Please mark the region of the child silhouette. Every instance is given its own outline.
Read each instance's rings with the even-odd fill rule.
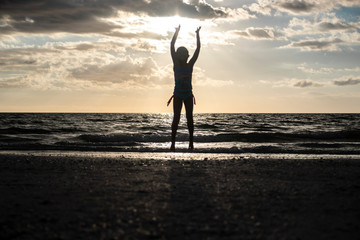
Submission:
[[[173,94],[168,103],[169,106],[170,102],[173,97],[173,111],[174,113],[172,125],[171,146],[170,150],[175,152],[175,145],[176,135],[180,118],[181,111],[183,102],[184,103],[186,112],[187,124],[189,132],[189,149],[193,149],[193,134],[194,130],[193,117],[193,106],[195,102],[195,99],[192,92],[192,77],[193,67],[199,55],[200,49],[200,39],[199,32],[202,27],[198,27],[196,31],[197,47],[192,58],[188,61],[189,55],[188,50],[184,47],[179,47],[175,52],[175,44],[178,34],[180,30],[180,24],[176,29],[176,30],[172,39],[170,49],[173,63],[173,67],[175,82],[175,86]]]

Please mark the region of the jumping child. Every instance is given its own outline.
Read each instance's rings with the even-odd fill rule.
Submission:
[[[196,31],[197,47],[192,58],[187,62],[189,55],[188,50],[184,47],[179,47],[175,52],[175,43],[180,29],[180,25],[177,27],[171,42],[170,50],[173,63],[173,67],[175,82],[175,86],[172,98],[169,99],[168,106],[173,98],[173,109],[174,115],[172,125],[171,146],[170,150],[175,152],[175,140],[181,113],[182,105],[184,102],[186,113],[187,123],[189,134],[189,149],[193,150],[193,134],[194,130],[193,117],[193,107],[195,100],[194,96],[192,92],[192,77],[193,67],[199,55],[200,49],[200,39],[199,32],[202,27],[198,27]]]

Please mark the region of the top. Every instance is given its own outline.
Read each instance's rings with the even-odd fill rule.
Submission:
[[[183,68],[179,66],[179,67],[174,68],[174,74],[175,82],[174,95],[179,97],[183,99],[184,100],[190,96],[192,96],[192,73],[193,69],[194,68],[190,67]]]

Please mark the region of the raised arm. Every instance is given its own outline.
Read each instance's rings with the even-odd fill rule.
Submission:
[[[176,28],[174,29],[176,30],[171,41],[170,52],[171,50],[171,56],[174,63],[175,63],[175,43],[180,29],[180,25]]]
[[[191,64],[193,66],[195,63],[199,55],[201,45],[200,40],[199,32],[201,28],[202,27],[198,27],[196,31],[197,45],[197,47],[192,58],[190,59],[189,64]]]

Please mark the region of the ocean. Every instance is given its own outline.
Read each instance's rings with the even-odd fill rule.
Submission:
[[[232,155],[267,154],[294,154],[307,156],[336,155],[360,156],[360,114],[216,114],[194,114],[195,131],[194,136],[194,144],[195,148],[191,153]],[[0,151],[47,151],[127,153],[169,153],[171,129],[172,114],[140,114],[118,113],[0,113]],[[177,135],[177,152],[188,153],[188,135],[185,116],[182,114]]]

